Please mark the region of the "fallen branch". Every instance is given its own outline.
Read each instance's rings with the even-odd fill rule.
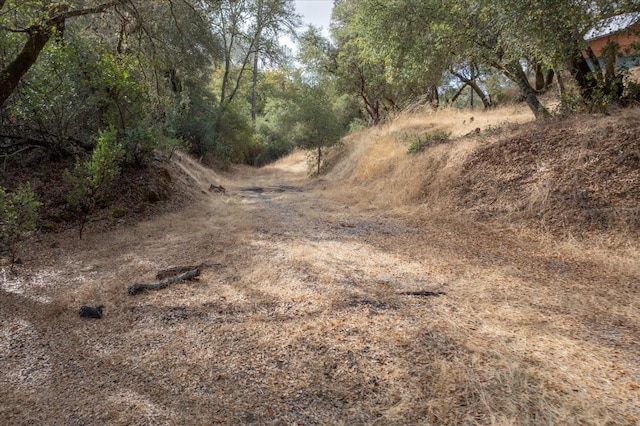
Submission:
[[[214,267],[219,268],[225,267],[225,265],[220,263],[212,263],[204,262],[197,265],[181,266],[174,267],[163,270],[161,270],[156,273],[156,279],[161,280],[181,274],[198,268],[201,272],[204,268]]]
[[[201,265],[181,266],[175,267],[159,271],[156,275],[156,280],[164,280],[170,277],[173,277],[191,271],[198,269],[198,270],[202,269],[205,265],[203,264],[199,264]]]
[[[155,290],[164,288],[172,284],[178,283],[185,280],[190,280],[200,275],[200,268],[195,268],[195,269],[185,272],[175,277],[166,279],[162,281],[155,283],[146,284],[140,283],[136,283],[128,287],[128,292],[131,296],[139,293],[145,290]]]
[[[404,291],[406,292],[402,292],[399,294],[406,295],[415,296],[428,297],[432,296],[434,297],[438,297],[442,295],[446,295],[447,294],[443,292],[423,291]]]
[[[212,183],[209,188],[209,191],[212,192],[216,192],[225,194],[227,189],[222,186],[214,183]]]

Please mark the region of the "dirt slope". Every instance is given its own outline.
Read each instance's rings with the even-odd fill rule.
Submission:
[[[640,229],[640,109],[620,111],[612,116],[580,116],[543,124],[531,123],[503,136],[498,142],[480,148],[465,162],[456,195],[459,207],[473,211],[477,217],[505,216],[509,221],[536,221],[554,232],[584,235],[608,231],[630,233],[632,237],[638,237]]]
[[[602,240],[606,238],[621,244],[634,244],[640,236],[640,108],[613,111],[610,115],[579,115],[543,122],[534,122],[517,111],[501,110],[475,114],[475,121],[469,124],[470,113],[446,112],[405,116],[377,129],[350,136],[327,177],[336,187],[347,181],[342,199],[355,201],[362,207],[395,209],[421,217],[427,212],[466,217],[496,227],[511,228],[558,237]],[[429,134],[448,131],[452,135],[449,142],[428,148],[419,154],[408,155],[410,143]],[[353,191],[359,195],[353,200]]]
[[[23,258],[15,276],[4,270],[0,283],[0,415],[6,424],[477,424],[637,424],[640,420],[640,318],[637,312],[640,277],[640,257],[634,247],[615,249],[582,246],[570,241],[534,239],[508,229],[473,222],[463,215],[381,209],[362,175],[352,175],[345,188],[331,177],[310,182],[301,153],[265,169],[238,168],[226,175],[216,175],[184,156],[177,165],[187,173],[194,199],[181,210],[142,223],[88,235],[80,242],[73,231],[45,235]],[[205,263],[200,279],[132,297],[125,292],[129,283],[153,281],[158,269]],[[99,320],[82,320],[76,311],[82,304],[105,304],[105,316]],[[226,196],[205,191],[213,180],[228,188]],[[457,152],[468,159],[466,148]]]

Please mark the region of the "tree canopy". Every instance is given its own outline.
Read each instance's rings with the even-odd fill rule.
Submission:
[[[575,95],[562,98],[564,104],[591,106],[619,100],[623,92],[621,70],[615,67],[615,44],[598,60],[584,37],[607,18],[623,13],[640,11],[639,0],[604,1],[440,0],[335,0],[329,38],[312,26],[301,31],[293,0],[59,0],[1,0],[0,7],[0,153],[5,159],[36,148],[55,158],[91,154],[101,133],[112,128],[124,149],[123,163],[140,165],[153,150],[171,149],[180,143],[199,156],[210,153],[222,161],[262,164],[297,147],[327,146],[323,133],[312,136],[320,118],[341,124],[336,129],[324,123],[331,140],[348,129],[351,122],[376,124],[409,105],[454,102],[466,88],[488,108],[498,101],[495,90],[506,81],[519,88],[521,96],[537,118],[550,114],[538,98],[556,78],[564,93],[567,85],[576,87]],[[295,60],[281,42],[286,35],[298,42],[298,56]]]

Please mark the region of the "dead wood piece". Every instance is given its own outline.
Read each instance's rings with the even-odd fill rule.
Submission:
[[[209,191],[212,192],[217,192],[225,194],[226,193],[226,189],[222,186],[214,183],[212,183],[209,188]]]
[[[179,266],[170,268],[157,272],[156,277],[157,280],[163,280],[167,278],[176,276],[195,269],[201,269],[206,265],[202,264],[198,265]]]
[[[184,280],[189,280],[194,278],[200,275],[200,268],[195,268],[195,269],[187,271],[177,276],[163,280],[159,282],[146,284],[142,283],[136,283],[128,287],[128,292],[131,296],[139,293],[145,290],[154,290],[161,289],[168,286],[172,284],[178,283]]]
[[[87,306],[81,306],[79,312],[80,317],[91,318],[99,319],[102,318],[102,312],[104,308],[104,305],[100,305],[95,307]]]
[[[167,269],[158,271],[156,275],[156,280],[163,280],[167,278],[175,276],[198,268],[201,272],[205,268],[212,268],[210,267],[218,268],[225,267],[225,264],[217,263],[204,262],[197,265],[192,265],[172,267]]]
[[[442,295],[446,295],[446,293],[444,292],[423,291],[422,291],[404,291],[406,292],[402,292],[399,294],[406,295],[415,296],[428,297],[432,296],[433,297],[438,297]]]

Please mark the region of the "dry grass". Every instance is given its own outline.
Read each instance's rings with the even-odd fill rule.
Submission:
[[[12,276],[5,270],[0,285],[0,415],[7,424],[469,424],[517,425],[570,424],[637,424],[640,420],[640,317],[639,313],[640,254],[633,242],[612,246],[613,232],[560,238],[535,226],[508,223],[512,216],[480,220],[451,195],[480,151],[501,146],[510,129],[452,141],[409,157],[404,134],[439,129],[466,135],[454,125],[464,116],[444,111],[437,123],[431,115],[403,118],[378,129],[350,136],[330,175],[309,182],[303,152],[260,170],[239,167],[217,175],[185,157],[178,165],[184,171],[172,180],[192,193],[192,202],[181,211],[77,239],[74,232],[43,235]],[[132,297],[124,289],[134,281],[151,281],[158,269],[208,262],[199,280]],[[557,177],[541,166],[531,192],[522,196],[524,220],[552,201]],[[81,304],[106,304],[104,319],[84,321],[76,313]],[[488,113],[485,126],[498,126],[507,110]],[[206,191],[212,181],[226,186],[227,196]],[[414,291],[443,292],[438,298],[402,294]]]
[[[521,106],[510,106],[504,108],[472,112],[450,109],[443,109],[421,113],[403,115],[381,127],[353,134],[346,138],[341,161],[332,169],[327,178],[336,183],[348,182],[343,198],[363,206],[374,206],[378,208],[404,208],[408,205],[428,199],[429,205],[440,210],[451,210],[451,182],[455,182],[461,172],[461,164],[479,146],[486,144],[502,132],[533,119],[532,113]],[[450,134],[451,142],[431,148],[420,154],[411,156],[406,154],[413,139],[428,133],[445,132]],[[358,193],[357,199],[353,199],[352,192]]]
[[[358,196],[355,202],[362,206],[397,209],[422,215],[426,212],[457,213],[492,222],[493,226],[531,228],[568,237],[574,235],[583,239],[624,239],[614,244],[633,244],[640,228],[640,209],[638,188],[640,183],[637,161],[640,155],[635,135],[640,128],[638,109],[620,111],[611,116],[582,116],[540,124],[531,122],[530,114],[505,109],[476,113],[474,123],[482,123],[479,133],[469,131],[469,124],[461,120],[463,112],[449,111],[402,116],[386,126],[349,136],[341,154],[343,158],[331,171],[327,178],[339,187],[344,188],[343,199],[353,203],[352,190],[356,189]],[[449,132],[452,138],[448,143],[433,146],[418,154],[408,155],[407,150],[411,142],[425,133]]]

